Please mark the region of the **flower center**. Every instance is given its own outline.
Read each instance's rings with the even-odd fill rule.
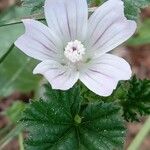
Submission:
[[[74,63],[82,60],[83,58],[84,53],[85,55],[85,49],[83,45],[80,41],[76,40],[74,41],[68,42],[67,46],[65,48],[64,54],[66,57],[68,59],[72,62]]]

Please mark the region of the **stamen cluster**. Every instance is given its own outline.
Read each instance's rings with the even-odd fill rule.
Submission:
[[[64,54],[66,57],[68,59],[72,62],[74,63],[82,60],[83,58],[84,53],[85,55],[85,50],[84,46],[80,41],[76,40],[74,41],[68,42],[68,44],[65,49]]]

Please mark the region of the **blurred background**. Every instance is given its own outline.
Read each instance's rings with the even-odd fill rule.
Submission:
[[[22,24],[20,24],[18,17],[22,17],[26,16],[44,21],[43,16],[42,10],[41,3],[33,0],[31,4],[29,0],[26,0],[24,4],[21,0],[0,0],[0,59],[1,57],[0,66],[0,147],[4,150],[17,150],[21,149],[22,141],[22,134],[14,127],[17,123],[18,118],[20,114],[25,108],[25,104],[29,102],[29,99],[31,99],[37,95],[39,89],[38,88],[42,81],[40,77],[32,75],[32,70],[37,62],[34,61],[27,57],[14,47],[13,43],[19,35],[21,35],[24,31]],[[128,41],[124,44],[112,52],[117,55],[121,56],[127,60],[131,64],[133,72],[141,79],[150,79],[150,7],[141,10],[140,18],[138,21],[139,23],[137,31],[133,37]],[[140,130],[146,118],[141,118],[140,123],[128,123],[127,126],[128,127],[126,139],[125,150]],[[150,150],[150,136],[148,136],[142,144],[139,150]],[[96,6],[93,2],[92,7]],[[23,9],[20,9],[20,6],[23,6]],[[17,12],[17,17],[15,16]],[[13,8],[15,5],[15,9]]]

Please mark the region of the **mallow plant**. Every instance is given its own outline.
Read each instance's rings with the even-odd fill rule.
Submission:
[[[25,27],[25,33],[19,37],[14,43],[16,47],[28,56],[38,60],[39,64],[33,69],[33,74],[41,74],[45,78],[44,90],[41,95],[30,101],[21,115],[19,122],[26,133],[24,145],[26,150],[106,150],[123,149],[126,133],[126,121],[139,121],[141,116],[147,116],[150,112],[150,80],[142,80],[133,75],[131,67],[127,61],[122,58],[115,55],[112,50],[126,41],[136,32],[137,26],[137,21],[139,10],[150,3],[142,1],[132,3],[128,0],[109,0],[101,2],[100,6],[91,14],[88,13],[88,4],[86,0],[46,0],[44,3],[44,19],[46,19],[46,24],[35,19],[23,19],[22,21]],[[133,12],[130,4],[136,11]]]

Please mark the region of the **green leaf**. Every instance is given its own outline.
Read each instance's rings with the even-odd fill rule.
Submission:
[[[125,13],[127,18],[132,20],[136,20],[137,21],[138,20],[138,16],[140,12],[140,9],[145,7],[149,5],[150,5],[150,0],[124,0],[125,6]]]
[[[150,6],[150,0],[121,0],[124,1],[125,7],[125,14],[127,18],[133,20],[137,21],[139,16],[140,10],[143,8],[148,6],[149,4]],[[108,0],[89,0],[89,3],[92,5],[97,6],[107,1]]]
[[[25,110],[26,106],[26,104],[20,101],[15,101],[17,102],[14,102],[12,106],[8,108],[3,112],[1,113],[4,115],[8,117],[12,123],[16,124],[18,120],[19,121],[21,119],[21,115],[24,110]]]
[[[0,40],[1,38],[0,45],[0,62],[2,62],[2,61],[9,53],[11,51],[10,48],[18,37],[23,33],[23,26],[21,23],[21,19],[26,18],[42,19],[43,17],[43,6],[44,0],[24,0],[20,5],[16,5],[5,11],[1,13],[0,14]]]
[[[124,93],[124,97],[118,97],[123,108],[124,112],[123,116],[124,116],[127,121],[138,121],[141,116],[145,116],[150,114],[150,80],[144,80],[138,79],[134,76],[130,81],[126,82],[127,85],[123,84],[120,85],[121,90],[122,88],[122,93]]]
[[[38,87],[39,81],[40,80],[39,77],[33,75],[32,72],[32,71],[36,64],[35,62],[26,56],[20,51],[18,49],[14,48],[13,50],[8,56],[3,63],[0,64],[0,96],[7,96],[11,94],[11,93],[15,91],[28,92],[32,90],[34,90]]]
[[[69,149],[76,150],[112,150],[115,148],[119,148],[123,146],[124,136],[125,132],[123,118],[122,120],[120,109],[115,103],[106,103],[100,102],[94,103],[84,104],[81,96],[80,95],[80,87],[76,86],[69,90],[65,92],[54,90],[47,86],[46,94],[49,99],[45,100],[35,101],[31,103],[29,107],[25,111],[22,119],[22,123],[27,126],[26,127],[29,133],[28,138],[26,142],[26,149],[33,150],[43,150],[47,149],[52,150],[71,150]]]
[[[37,0],[24,0],[22,4],[23,7],[29,7],[30,6],[32,8],[31,10],[32,10],[31,13],[35,12],[33,10],[35,10],[35,11],[43,11],[44,2],[45,2],[45,0],[39,0],[37,1]],[[39,7],[38,6],[39,6]],[[38,7],[38,8],[37,7]],[[37,9],[36,8],[37,8]],[[38,10],[37,10],[38,9]]]
[[[138,121],[141,116],[146,116],[150,114],[150,80],[142,80],[135,77],[137,76],[133,76],[131,80],[127,81],[120,81],[117,87],[114,91],[111,96],[106,97],[102,97],[92,92],[82,84],[81,85],[81,93],[85,101],[86,100],[88,102],[94,102],[98,101],[109,102],[115,102],[119,104],[123,109],[123,117],[128,121]]]
[[[89,90],[82,82],[79,82],[81,90],[81,94],[85,102],[93,102],[100,101],[102,97]]]
[[[13,48],[14,47],[13,44],[17,38],[18,37],[24,32],[23,25],[19,24],[20,25],[15,25],[0,27],[0,40],[1,38],[0,43],[0,64],[4,59],[6,54],[6,57],[8,53],[9,55],[9,53]]]
[[[132,1],[134,4],[135,5],[138,7],[142,8],[148,6],[150,4],[150,0],[132,0]]]
[[[111,96],[107,97],[103,97],[99,98],[101,100],[107,102],[114,102],[114,101],[120,104],[120,105],[123,109],[123,117],[128,121],[139,121],[140,117],[142,116],[146,116],[150,114],[150,80],[145,79],[143,80],[139,79],[135,76],[134,76],[128,81],[121,81],[118,85],[116,89]]]
[[[0,14],[0,26],[4,26],[4,25],[20,23],[21,19],[26,18],[33,18],[38,19],[42,17],[43,19],[43,5],[41,3],[45,4],[44,3],[45,0],[24,0],[20,5],[16,5],[5,11],[1,13]]]
[[[137,45],[149,44],[150,42],[150,28],[149,30],[150,24],[150,19],[146,20],[141,24],[141,25],[138,30],[138,31],[135,36],[134,36],[131,38],[130,39],[128,42],[128,45],[139,46]]]

